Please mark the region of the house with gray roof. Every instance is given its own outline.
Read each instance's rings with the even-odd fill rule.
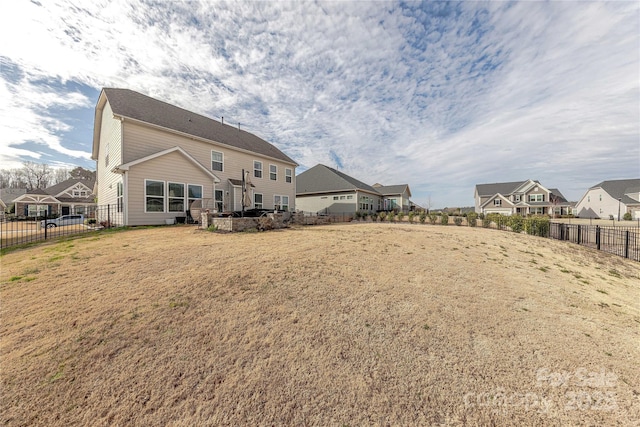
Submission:
[[[35,217],[65,215],[72,214],[86,214],[93,211],[96,205],[94,191],[94,181],[72,178],[44,189],[34,189],[28,190],[14,199],[15,207],[15,212],[16,216]]]
[[[4,188],[0,190],[0,207],[2,210],[0,216],[5,217],[5,213],[11,212],[14,205],[13,200],[22,195],[26,193],[27,190],[24,188]]]
[[[475,212],[484,214],[495,213],[506,215],[519,215],[523,216],[532,215],[565,215],[573,213],[573,204],[567,200],[558,189],[545,187],[538,181],[530,180],[523,181],[483,184],[476,185],[474,194],[475,204]]]
[[[95,111],[92,157],[97,163],[97,190],[98,204],[117,205],[118,222],[124,225],[148,225],[163,224],[168,220],[186,216],[192,203],[197,201],[217,212],[236,211],[246,208],[295,210],[295,170],[297,163],[278,148],[256,135],[224,123],[127,89],[105,88],[100,94]],[[244,176],[249,177],[251,206],[245,206],[242,182]]]
[[[398,210],[403,212],[407,212],[411,210],[411,192],[408,184],[394,185],[389,185],[385,186],[381,184],[377,183],[372,186],[384,196],[384,201],[385,205],[382,210]]]
[[[408,211],[410,204],[409,198],[411,193],[407,184],[391,186],[383,186],[379,184],[369,185],[342,172],[324,165],[319,164],[296,176],[296,208],[300,211],[314,213],[339,214],[361,212],[371,213],[384,210]]]
[[[620,180],[609,180],[600,182],[587,190],[576,206],[576,214],[581,218],[622,219],[625,213],[630,213],[633,219],[640,219],[640,179],[622,179]]]

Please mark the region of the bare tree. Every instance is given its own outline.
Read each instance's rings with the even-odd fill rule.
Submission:
[[[53,170],[52,176],[50,184],[53,185],[60,183],[70,178],[70,173],[69,169],[63,168],[57,168]]]
[[[0,188],[26,188],[27,184],[25,178],[23,169],[2,169],[0,172]]]
[[[432,206],[432,201],[431,196],[429,193],[427,200],[423,203],[425,203],[424,207],[425,207],[427,213],[430,213],[430,210]]]
[[[75,168],[70,171],[69,170],[69,175],[71,178],[89,180],[95,180],[95,171],[93,171],[80,167],[75,167]]]
[[[47,187],[52,173],[51,168],[46,164],[40,164],[33,162],[23,162],[23,169],[28,189],[43,189]]]

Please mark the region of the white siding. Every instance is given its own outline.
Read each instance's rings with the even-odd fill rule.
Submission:
[[[350,192],[334,193],[329,194],[304,196],[296,196],[296,209],[300,211],[312,213],[326,213],[330,214],[347,213],[355,213],[357,209],[357,195],[355,191]],[[347,199],[348,195],[352,197],[352,199]],[[340,200],[341,196],[343,196],[344,200]],[[338,197],[338,200],[334,200],[334,197]]]
[[[606,191],[600,188],[596,188],[587,191],[587,192],[583,198],[576,207],[575,211],[578,215],[584,209],[592,209],[598,217],[605,219],[609,219],[610,215],[617,219],[618,215],[619,202],[608,194]],[[620,213],[621,219],[625,212],[627,212],[627,208],[624,203],[620,203]]]
[[[100,133],[100,143],[98,152],[97,167],[97,201],[98,205],[116,204],[117,194],[117,184],[122,178],[120,174],[110,172],[113,168],[121,164],[122,129],[122,125],[120,120],[114,118],[111,108],[108,102],[104,106],[102,114],[102,119]],[[106,158],[108,154],[109,161],[107,165]]]
[[[223,191],[227,209],[239,208],[238,196],[234,197],[234,187],[230,184],[229,179],[242,180],[242,169],[249,172],[249,176],[254,188],[254,193],[263,193],[263,209],[274,209],[274,195],[280,195],[289,196],[290,210],[295,210],[295,167],[291,164],[256,154],[247,153],[221,145],[190,138],[125,120],[123,132],[125,141],[123,156],[125,163],[153,154],[163,150],[179,146],[192,156],[201,164],[222,180],[215,188]],[[211,170],[211,150],[222,152],[224,157],[223,171]],[[253,160],[263,161],[263,178],[257,178],[253,176]],[[268,164],[274,164],[278,166],[278,176],[276,182],[269,179]],[[292,169],[292,182],[288,184],[285,180],[285,168]],[[166,176],[165,170],[158,170],[157,177]]]

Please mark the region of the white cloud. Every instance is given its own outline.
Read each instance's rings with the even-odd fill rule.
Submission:
[[[11,126],[10,133],[15,141],[35,141],[70,156],[57,136],[70,122],[46,111],[71,111],[95,104],[78,93],[60,98],[60,87],[42,87],[41,82],[76,82],[98,88],[105,86],[127,87],[229,122],[241,122],[243,127],[275,143],[306,168],[320,162],[335,166],[334,155],[340,159],[344,171],[365,182],[409,183],[418,202],[431,194],[436,205],[470,204],[474,183],[533,178],[563,190],[571,198],[600,179],[640,175],[639,120],[639,6],[635,3],[449,3],[401,5],[387,2],[228,2],[146,2],[120,0],[76,5],[66,2],[18,3],[0,17],[0,37],[17,41],[0,45],[0,54],[25,74],[16,86],[0,73],[5,89],[24,99],[0,105],[19,114],[22,125]],[[3,142],[1,155],[16,158],[26,154]]]

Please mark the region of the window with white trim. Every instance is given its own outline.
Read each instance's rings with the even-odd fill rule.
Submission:
[[[165,181],[145,180],[145,212],[164,212],[164,201]]]
[[[255,209],[262,209],[263,207],[263,194],[259,193],[254,193],[254,205]]]
[[[124,206],[123,199],[123,183],[118,181],[117,186],[117,199],[116,197],[117,203],[117,212],[123,212],[123,204]]]
[[[292,169],[288,168],[285,168],[285,181],[288,183],[292,183]]]
[[[494,199],[494,206],[501,206],[501,199]]]
[[[289,209],[289,196],[283,195],[274,195],[274,209],[277,210],[288,211]]]
[[[224,203],[223,196],[224,192],[221,190],[215,190],[214,199],[215,197],[215,205],[218,212],[222,212],[223,211]]]
[[[27,206],[27,215],[30,217],[38,217],[42,216],[43,217],[47,216],[48,212],[48,205],[36,205],[30,204],[28,205]]]
[[[258,161],[254,161],[254,177],[258,178],[262,178],[262,172],[263,166],[262,162]]]
[[[195,201],[201,199],[202,199],[203,190],[203,186],[199,185],[189,184],[188,187],[188,202],[187,209],[190,209],[191,204]]]
[[[180,183],[176,183],[168,182],[168,212],[184,212],[185,201],[185,197],[184,184]]]
[[[544,195],[542,194],[530,194],[529,197],[529,202],[543,202],[544,200]]]
[[[108,141],[105,148],[105,166],[108,166],[109,164],[109,158],[110,148],[110,144]]]
[[[513,195],[513,201],[516,202],[520,202],[521,200],[521,195],[517,194],[519,195]]]
[[[223,153],[211,150],[211,154],[212,170],[219,171],[223,171],[223,160],[224,158]]]
[[[277,166],[275,165],[269,165],[270,175],[270,180],[277,180]]]

